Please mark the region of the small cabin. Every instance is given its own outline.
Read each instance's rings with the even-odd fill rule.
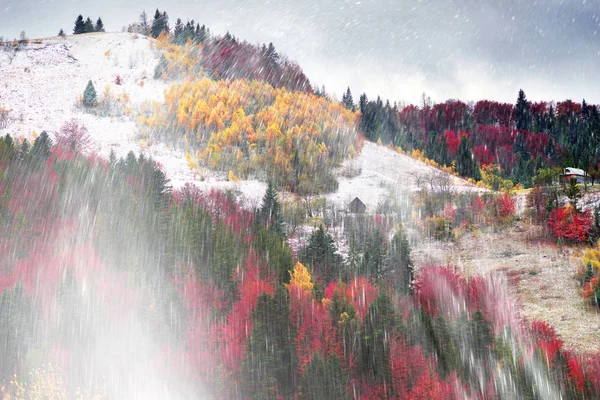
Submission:
[[[348,206],[348,209],[350,213],[358,214],[362,214],[366,212],[366,205],[357,197],[356,197],[351,201]]]
[[[576,168],[568,167],[564,169],[563,175],[565,182],[569,183],[568,182],[572,179],[575,178],[578,184],[579,183],[586,183],[590,180],[589,176],[584,170]]]

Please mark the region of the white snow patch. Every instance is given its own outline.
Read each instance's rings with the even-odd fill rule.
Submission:
[[[391,192],[396,192],[395,188],[408,192],[413,192],[419,189],[416,183],[416,176],[440,172],[436,169],[407,155],[399,153],[385,146],[365,141],[362,153],[355,159],[347,162],[347,165],[351,163],[352,167],[361,171],[358,176],[351,178],[339,178],[339,187],[337,191],[326,196],[328,200],[337,204],[340,209],[345,209],[349,202],[358,197],[367,207],[367,211],[373,212],[379,203]],[[454,190],[463,191],[481,191],[482,189],[475,187],[463,179],[451,176],[451,183]]]

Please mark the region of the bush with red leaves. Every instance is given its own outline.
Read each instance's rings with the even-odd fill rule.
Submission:
[[[547,222],[548,229],[552,232],[556,239],[560,239],[572,242],[584,242],[588,240],[593,222],[593,218],[590,210],[586,210],[582,213],[577,212],[570,204],[564,207],[560,207],[552,211],[549,216]]]

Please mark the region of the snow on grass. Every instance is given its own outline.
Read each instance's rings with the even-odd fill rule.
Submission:
[[[237,190],[249,206],[259,203],[266,189],[266,185],[256,180],[242,181],[238,183],[228,182],[223,174],[205,170],[200,173],[190,170],[183,152],[165,144],[144,141],[139,135],[135,121],[142,104],[148,101],[162,102],[167,84],[152,77],[160,55],[153,45],[154,40],[142,35],[126,33],[93,33],[64,37],[56,37],[32,41],[27,47],[18,51],[12,58],[9,52],[0,52],[0,105],[10,110],[8,127],[0,130],[1,135],[9,134],[16,138],[34,140],[34,134],[46,130],[52,137],[65,121],[75,117],[85,125],[94,142],[92,150],[106,159],[113,149],[117,157],[125,157],[129,151],[150,156],[162,165],[174,188],[182,187],[186,182],[192,182],[204,191],[214,188]],[[90,78],[95,87],[100,101],[107,84],[114,97],[128,95],[129,103],[125,106],[131,110],[121,115],[107,117],[88,112],[77,103]],[[120,86],[115,83],[117,75],[121,80]]]
[[[365,141],[362,152],[356,159],[347,162],[346,167],[360,171],[360,175],[350,178],[339,177],[339,187],[337,191],[326,196],[328,200],[334,202],[344,208],[357,196],[367,207],[367,211],[372,212],[383,199],[391,193],[396,193],[398,188],[408,192],[413,192],[419,189],[416,183],[416,177],[420,175],[427,175],[433,173],[444,173],[406,155],[397,152],[387,147]],[[451,182],[455,190],[482,190],[468,183],[466,180],[451,176]]]

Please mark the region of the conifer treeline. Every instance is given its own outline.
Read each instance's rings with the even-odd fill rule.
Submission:
[[[81,34],[95,32],[105,32],[104,24],[101,18],[97,19],[96,24],[95,25],[89,16],[84,22],[83,16],[80,14],[77,18],[74,25],[73,34]],[[59,33],[59,36],[64,36]],[[64,33],[62,29],[60,31]]]

